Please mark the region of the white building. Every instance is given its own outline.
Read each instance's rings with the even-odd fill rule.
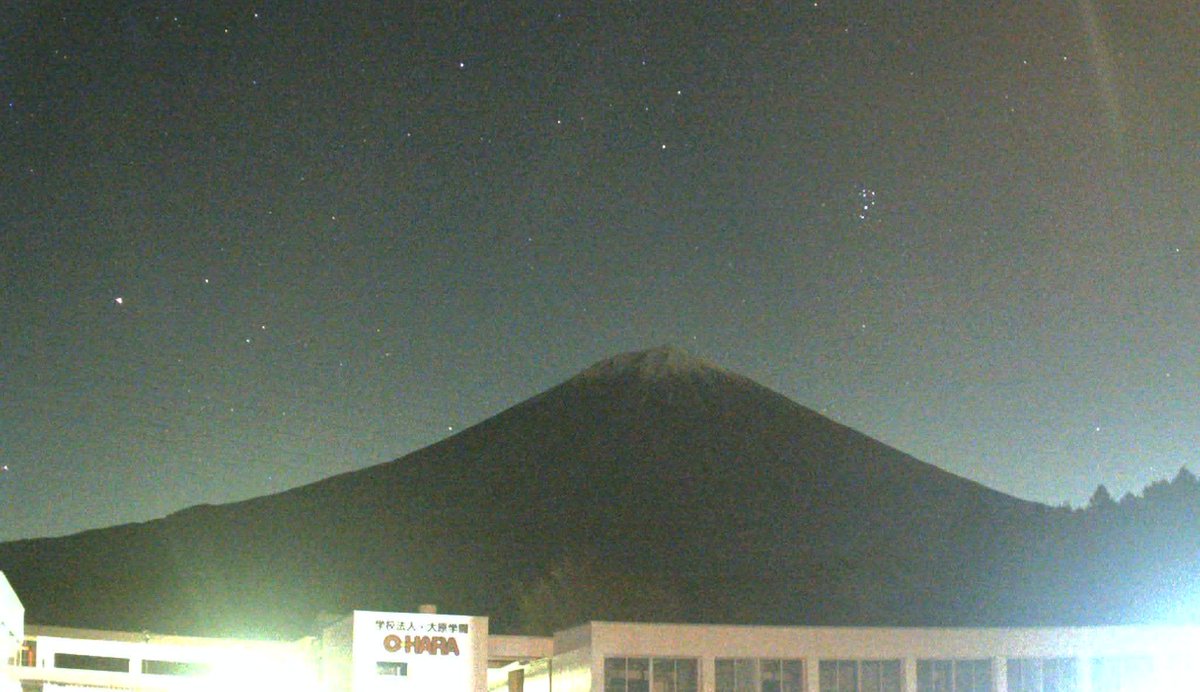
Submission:
[[[24,609],[19,599],[4,574],[0,571],[0,660],[5,662],[5,669],[0,672],[0,692],[14,692],[21,689],[14,675],[8,674],[18,662],[21,644],[24,638]]]
[[[0,672],[0,691],[55,692],[70,690],[216,691],[379,692],[901,692],[1200,692],[1200,626],[1127,626],[1054,628],[939,628],[783,627],[590,622],[546,637],[491,635],[486,617],[417,613],[358,611],[296,641],[261,641],[23,626],[23,608],[0,573],[0,643],[5,647],[7,664]]]
[[[14,671],[26,691],[57,692],[63,690],[140,690],[164,692],[212,690],[227,692],[274,690],[319,691],[314,637],[287,642],[194,637],[37,626],[27,626],[20,664]]]
[[[1200,626],[1128,626],[1060,628],[915,628],[726,626],[592,622],[555,634],[550,658],[511,663],[491,675],[490,692],[1103,692],[1200,692]]]
[[[444,692],[448,690],[460,690],[464,692],[485,692],[487,676],[488,618],[440,614],[430,610],[418,613],[398,613],[357,611],[323,630],[320,639],[320,667],[321,689],[327,692],[383,692],[400,689],[410,692]]]
[[[495,650],[497,666],[552,655],[552,639],[488,635],[488,618],[437,614],[357,611],[310,636],[289,642],[181,636],[28,625],[14,640],[14,653],[2,673],[18,683],[11,689],[29,692],[52,692],[83,690],[129,690],[163,692],[274,692],[281,689],[290,692],[486,692],[490,648]]]

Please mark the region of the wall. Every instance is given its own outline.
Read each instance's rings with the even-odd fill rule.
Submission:
[[[307,638],[293,642],[223,639],[158,635],[148,633],[104,632],[51,627],[29,627],[26,635],[37,643],[36,667],[17,669],[18,677],[28,681],[81,686],[86,685],[126,688],[173,690],[219,689],[225,692],[248,690],[286,689],[302,692],[315,692],[317,675],[313,640]]]
[[[24,637],[24,608],[4,574],[0,571],[0,692],[19,692],[21,686],[8,668],[16,663],[21,643]]]
[[[401,683],[408,692],[487,692],[487,658],[488,618],[434,613],[393,613],[373,611],[355,611],[352,615],[353,638],[351,679],[353,692],[367,692],[396,689]]]
[[[605,657],[700,658],[700,691],[715,691],[715,658],[804,659],[808,690],[818,690],[818,661],[823,660],[860,660],[901,659],[907,691],[916,691],[916,662],[921,659],[989,659],[998,692],[1005,692],[1006,661],[1010,658],[1078,658],[1082,681],[1089,690],[1087,669],[1092,658],[1141,656],[1154,659],[1156,670],[1165,671],[1184,663],[1188,680],[1182,680],[1176,667],[1172,679],[1155,679],[1155,689],[1200,689],[1200,664],[1195,653],[1200,651],[1200,627],[1172,626],[1129,626],[1072,628],[856,628],[726,626],[617,623],[596,622],[569,632],[573,645],[583,641],[590,654],[590,675],[598,691],[603,683],[603,666]],[[554,691],[590,688],[559,687],[556,675]],[[560,656],[556,639],[556,659]]]

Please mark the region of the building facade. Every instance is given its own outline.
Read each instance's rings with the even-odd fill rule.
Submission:
[[[490,655],[496,666],[552,656],[552,639],[539,637],[489,636],[486,617],[417,613],[358,611],[319,629],[318,634],[291,641],[273,641],[165,635],[142,632],[120,632],[31,625],[18,630],[7,665],[0,672],[0,680],[11,680],[11,688],[0,687],[0,692],[56,692],[94,690],[124,690],[150,692],[274,692],[281,689],[290,692],[486,692]]]
[[[19,599],[4,574],[0,571],[0,660],[6,664],[5,671],[0,671],[0,692],[14,692],[20,689],[20,685],[15,676],[10,673],[19,661],[21,643],[24,639],[24,609]]]
[[[1200,691],[1200,628],[1192,626],[1131,626],[1043,628],[884,628],[862,627],[772,627],[591,622],[555,635],[552,657],[509,664],[491,676],[490,692],[1193,692]]]
[[[404,690],[408,692],[442,692],[446,690],[461,690],[465,692],[485,692],[487,678],[488,618],[441,614],[434,612],[402,613],[355,611],[349,616],[323,629],[319,641],[320,689],[324,692],[386,692],[390,690]]]
[[[27,626],[18,665],[12,672],[26,692],[56,692],[68,690],[139,690],[161,692],[216,690],[227,692],[274,690],[319,691],[317,640],[313,636],[287,642],[222,638],[212,638],[35,626]]]
[[[1200,692],[1200,626],[1136,626],[1041,628],[942,628],[786,627],[589,622],[545,638],[490,634],[486,617],[420,613],[356,611],[293,642],[193,637],[24,625],[20,602],[0,573],[0,642],[7,662],[0,674],[0,692],[52,692],[86,690],[364,692],[872,692]]]

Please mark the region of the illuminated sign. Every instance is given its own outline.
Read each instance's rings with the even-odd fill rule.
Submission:
[[[402,638],[398,635],[390,634],[384,638],[384,648],[390,652],[396,652],[402,650],[406,653],[423,653],[447,655],[452,654],[456,656],[461,654],[455,637],[435,637],[421,636],[415,637],[408,635]]]
[[[354,692],[371,692],[389,690],[403,690],[407,692],[480,692],[486,689],[486,646],[487,618],[444,614],[394,613],[355,611],[353,615],[352,663]]]

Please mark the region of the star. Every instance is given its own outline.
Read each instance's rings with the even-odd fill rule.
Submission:
[[[860,186],[858,190],[859,204],[859,209],[855,216],[861,221],[865,221],[869,216],[871,211],[876,203],[876,191],[865,186]]]
[[[1110,151],[1086,132],[1109,124],[1103,47],[1076,21],[1070,41],[1039,28],[1040,13],[983,8],[965,18],[932,5],[908,19],[869,4],[807,1],[727,16],[702,12],[649,30],[639,12],[608,13],[599,32],[575,12],[475,13],[464,21],[409,21],[407,8],[348,13],[336,3],[317,3],[299,16],[277,18],[255,2],[229,13],[133,13],[117,22],[115,38],[81,28],[110,22],[101,7],[53,17],[18,12],[13,29],[38,38],[0,86],[0,120],[18,136],[0,137],[0,154],[12,170],[13,202],[3,211],[16,279],[13,323],[29,336],[44,336],[45,358],[19,358],[26,339],[0,338],[0,358],[18,365],[0,389],[0,427],[6,433],[7,490],[34,468],[39,436],[61,436],[40,409],[13,426],[42,362],[69,369],[52,380],[107,379],[110,351],[123,351],[119,366],[194,382],[206,415],[223,412],[237,389],[267,404],[292,385],[354,426],[382,430],[397,386],[431,374],[422,391],[441,398],[390,442],[372,437],[354,463],[362,466],[413,450],[448,430],[437,412],[458,405],[441,344],[451,340],[472,368],[536,362],[503,378],[464,374],[487,385],[451,431],[492,414],[486,401],[515,401],[601,357],[660,341],[693,343],[696,355],[730,355],[728,365],[819,403],[930,462],[973,475],[981,448],[963,439],[1039,440],[1028,456],[1050,455],[1076,470],[1033,472],[1014,449],[1011,474],[988,468],[978,473],[1043,501],[1085,500],[1103,478],[1080,471],[1095,450],[1054,449],[1077,433],[1100,447],[1118,428],[1067,416],[1088,393],[1069,386],[1111,365],[1114,374],[1091,388],[1155,378],[1147,396],[1182,431],[1200,419],[1186,387],[1196,376],[1177,355],[1200,345],[1185,326],[1200,297],[1189,272],[1200,259],[1186,204],[1195,158]],[[1147,3],[1145,36],[1110,17],[1096,26],[1126,52],[1120,91],[1150,123],[1187,105],[1188,62],[1168,47],[1181,41],[1160,3]],[[884,391],[914,372],[907,396],[934,399],[947,379],[972,378],[980,385],[941,402],[947,414],[920,420],[938,429],[909,432],[901,419],[914,410],[830,398],[837,390]],[[168,475],[197,450],[233,463],[242,451],[183,434],[163,391],[175,379],[155,379],[159,386],[121,392],[177,431],[158,447]],[[164,503],[113,499],[127,488],[115,478],[99,493],[63,473],[62,493],[94,503],[81,521],[110,521],[103,507],[133,508],[121,521],[149,518]],[[975,414],[983,392],[1023,397],[1063,396],[1044,417]],[[90,438],[139,441],[143,420],[96,433],[92,417],[62,413],[77,424],[62,448],[71,459]],[[173,488],[170,502],[200,501],[182,492],[240,493],[244,480],[210,474]],[[1013,29],[1005,41],[929,41],[929,25],[969,33],[977,25]],[[304,454],[309,481],[319,478],[344,429],[334,427]],[[1148,151],[1184,151],[1187,127],[1139,130]],[[16,527],[21,502],[0,504],[0,538],[85,527]],[[777,314],[791,315],[746,354],[729,345],[749,326],[775,323]],[[1185,435],[1165,423],[1146,455],[1174,455]],[[290,457],[291,428],[269,435],[267,456]],[[248,422],[218,419],[228,439],[258,438]],[[103,406],[104,382],[79,387],[79,406]],[[413,50],[398,62],[374,57],[411,37]],[[478,44],[478,21],[495,22],[495,40]],[[48,244],[54,228],[70,229],[79,242]],[[124,287],[149,299],[124,313]],[[1053,339],[1045,331],[1068,315],[1073,328]],[[850,356],[870,358],[871,368],[836,368]],[[1091,334],[1123,339],[1093,347],[1078,341]],[[1128,244],[1118,227],[1147,229]],[[1135,357],[1104,360],[1134,343]],[[388,318],[388,337],[369,323]],[[1143,395],[1117,392],[1118,406]],[[94,158],[93,143],[114,143]],[[1120,321],[1131,304],[1139,319]]]

